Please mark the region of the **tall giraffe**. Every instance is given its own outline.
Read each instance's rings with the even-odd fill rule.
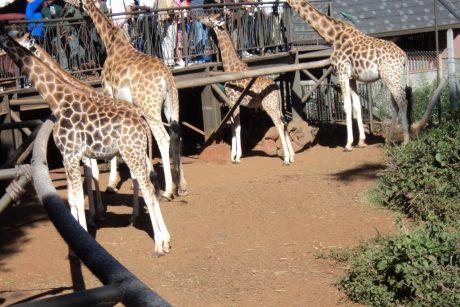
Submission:
[[[150,174],[153,170],[152,162],[146,156],[150,131],[149,127],[139,115],[137,109],[122,103],[118,106],[108,96],[97,96],[82,88],[76,88],[54,72],[46,64],[36,57],[28,50],[17,43],[0,29],[0,45],[27,76],[44,100],[49,106],[56,119],[53,135],[56,144],[62,155],[68,186],[68,200],[72,214],[84,229],[87,230],[84,206],[84,200],[80,169],[80,160],[85,159],[108,159],[119,153],[139,183],[148,209],[154,233],[155,247],[155,253],[159,255],[169,252],[170,246],[170,236],[163,219],[158,201],[154,192],[154,187],[150,180]]]
[[[86,83],[79,80],[63,69],[40,45],[36,44],[34,38],[30,39],[28,34],[25,34],[24,36],[16,40],[21,45],[29,50],[45,64],[50,68],[50,70],[75,88],[86,91],[91,98],[96,99],[102,98],[103,103],[110,103],[115,107],[119,107],[123,106],[135,110],[139,117],[140,116],[145,117],[141,109],[124,100],[110,99],[105,99],[110,96],[98,91]],[[92,169],[92,174],[96,184],[96,202],[99,213],[103,213],[104,209],[99,188],[99,172],[96,159],[83,159],[85,164]],[[135,199],[133,203],[133,214],[131,218],[132,222],[136,221],[139,214],[139,203],[137,199]],[[162,125],[157,125],[152,127],[157,129]],[[136,198],[139,196],[136,189],[135,192]],[[95,222],[90,219],[91,224]],[[151,152],[149,156],[151,157]]]
[[[352,124],[352,105],[358,122],[359,134],[359,140],[358,147],[366,146],[364,130],[361,113],[361,106],[357,92],[356,80],[368,83],[382,79],[392,94],[392,118],[387,141],[392,139],[399,113],[401,119],[404,136],[403,145],[409,141],[409,129],[407,115],[407,102],[403,79],[404,68],[407,58],[406,53],[392,42],[370,37],[347,23],[335,19],[320,12],[306,0],[286,0],[289,4],[305,21],[311,25],[326,42],[332,45],[333,50],[330,60],[341,87],[344,103],[344,109],[346,114],[347,134],[347,143],[344,151],[351,151],[353,139]]]
[[[102,85],[105,92],[116,98],[125,100],[133,103],[141,109],[148,119],[149,126],[156,125],[161,122],[162,108],[170,125],[171,139],[164,127],[152,129],[162,157],[165,179],[165,188],[164,197],[170,200],[173,196],[173,179],[179,195],[187,195],[186,183],[183,171],[180,149],[179,122],[179,107],[178,92],[173,75],[163,61],[157,57],[144,54],[136,50],[130,43],[123,30],[115,26],[104,13],[99,10],[93,0],[81,0],[82,4],[84,9],[92,19],[106,48],[107,54],[102,73]],[[114,190],[117,178],[116,167],[116,160],[112,160],[108,188]],[[172,177],[169,157],[170,141],[174,172]],[[65,0],[72,5],[79,6],[80,0]]]
[[[284,164],[288,165],[293,162],[295,154],[287,130],[281,109],[281,94],[279,88],[274,81],[266,77],[258,77],[247,94],[242,101],[240,105],[251,108],[261,108],[266,111],[272,120],[278,131],[282,142],[284,154]],[[225,25],[225,21],[221,18],[220,14],[214,14],[200,17],[201,22],[210,28],[215,32],[217,38],[224,70],[226,72],[235,72],[248,70],[248,66],[239,57],[228,32]],[[231,158],[232,162],[239,163],[241,155],[241,138],[240,111],[238,107],[232,117],[232,135]],[[225,83],[225,91],[231,103],[230,107],[232,107],[250,81],[250,79],[242,79]]]

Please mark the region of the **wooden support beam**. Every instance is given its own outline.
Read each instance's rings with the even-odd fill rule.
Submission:
[[[202,151],[209,145],[212,143],[215,138],[217,134],[219,134],[223,127],[226,122],[239,106],[244,98],[250,90],[256,79],[257,78],[252,78],[239,97],[235,103],[231,108],[224,118],[222,120],[218,128],[213,132],[211,134],[202,147],[201,150]]]
[[[268,75],[286,73],[304,69],[308,69],[324,67],[330,65],[330,60],[328,59],[321,60],[312,62],[279,66],[270,68],[263,68],[244,71],[239,72],[227,73],[220,76],[214,76],[199,78],[191,80],[178,80],[176,83],[178,89],[193,87],[202,86],[215,83],[220,83],[242,79],[246,78],[250,78]]]
[[[320,85],[324,80],[327,77],[331,74],[332,70],[332,66],[331,65],[321,77],[309,91],[302,97],[301,102],[304,103],[308,100],[308,99],[313,93]]]
[[[217,74],[213,76],[204,77],[187,80],[176,80],[176,85],[178,89],[197,87],[218,83],[222,83],[247,78],[251,78],[261,76],[286,73],[306,69],[320,68],[331,65],[329,59],[322,60],[305,63],[287,64],[274,67],[254,69],[248,70],[247,71]],[[40,106],[45,105],[40,97],[35,97],[33,98],[12,99],[9,104],[13,106],[34,105],[38,105]],[[16,93],[23,92],[24,88],[19,91],[10,91]],[[29,92],[34,92],[34,89],[25,89]]]
[[[198,128],[187,122],[181,122],[182,124],[183,125],[188,128],[204,136],[206,136],[205,132],[202,130]]]
[[[420,132],[426,125],[429,119],[433,109],[436,105],[440,99],[441,94],[443,90],[448,84],[448,78],[443,78],[436,90],[434,92],[429,104],[428,105],[426,110],[422,117],[418,122],[413,124],[411,128],[415,135],[418,135]]]
[[[455,66],[454,51],[454,37],[452,29],[448,29],[446,34],[447,38],[447,50],[448,58],[447,63],[448,69],[449,89],[450,87],[449,96],[449,100],[450,102],[449,107],[451,111],[456,111],[458,107],[457,99],[458,99],[457,91]]]
[[[227,96],[226,95],[217,84],[212,84],[211,87],[218,95],[227,105],[231,105],[231,103]]]
[[[311,73],[306,69],[304,69],[300,71],[302,72],[312,80],[316,82],[318,82],[318,79]]]
[[[11,119],[16,123],[20,123],[22,122],[19,116],[20,115],[15,112],[11,112]],[[32,133],[30,129],[25,126],[21,127],[20,127],[23,132],[28,136]],[[41,124],[43,122],[39,120],[38,120]]]

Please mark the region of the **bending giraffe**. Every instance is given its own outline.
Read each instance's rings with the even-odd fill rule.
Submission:
[[[97,91],[89,85],[77,79],[61,68],[57,62],[41,47],[35,43],[34,39],[30,39],[28,34],[25,34],[24,36],[16,40],[18,43],[29,50],[45,64],[50,68],[52,72],[56,74],[66,82],[74,87],[74,88],[86,91],[91,98],[96,99],[103,99],[102,102],[110,104],[115,107],[124,106],[135,110],[138,116],[145,117],[141,109],[124,100],[106,99],[108,96],[103,93]],[[96,195],[96,203],[97,213],[104,214],[105,208],[102,203],[102,200],[99,188],[99,172],[96,159],[83,159],[85,165],[92,169],[92,176],[95,181]],[[134,185],[135,189],[134,191],[135,197],[133,204],[133,214],[130,220],[134,223],[137,219],[139,214],[139,206],[137,185]],[[159,127],[163,125],[162,123],[155,123],[148,129],[159,129]],[[95,223],[93,215],[89,221],[92,225]],[[134,175],[131,179],[135,180]],[[149,156],[151,159],[151,152]]]
[[[284,153],[284,164],[288,165],[294,161],[295,153],[293,149],[281,109],[281,94],[279,88],[274,81],[266,77],[258,77],[252,86],[249,92],[243,99],[240,105],[251,108],[261,108],[267,112],[277,129],[281,139]],[[201,22],[210,28],[215,32],[217,38],[224,70],[226,72],[235,72],[248,70],[248,66],[239,57],[231,39],[226,29],[225,22],[219,14],[200,17]],[[232,117],[232,130],[231,161],[239,164],[242,153],[241,146],[241,136],[240,111],[238,107]],[[243,79],[225,83],[225,91],[231,103],[230,108],[234,105],[243,91],[250,81],[250,79]]]
[[[82,4],[84,9],[92,19],[99,34],[106,48],[107,54],[102,73],[102,84],[104,92],[115,98],[125,100],[133,103],[141,109],[148,119],[149,126],[161,121],[162,109],[170,126],[171,139],[163,126],[159,129],[152,129],[161,154],[165,177],[165,188],[164,197],[170,200],[173,196],[173,180],[178,195],[187,195],[186,181],[184,176],[181,158],[181,150],[179,130],[179,106],[178,93],[173,76],[163,61],[157,57],[147,55],[136,50],[130,43],[123,30],[115,26],[104,13],[97,8],[93,0],[81,0]],[[108,190],[115,190],[117,178],[116,159],[112,159],[108,186]],[[170,144],[174,170],[174,176],[172,176],[169,156],[170,152]],[[79,6],[80,0],[65,0],[72,5]]]
[[[27,76],[44,100],[49,106],[56,119],[53,135],[55,142],[63,157],[63,162],[66,173],[68,189],[68,200],[72,214],[84,229],[87,229],[84,207],[84,200],[80,169],[80,160],[85,159],[108,159],[119,153],[137,180],[142,191],[148,210],[154,233],[155,247],[155,252],[158,256],[170,251],[170,236],[163,219],[157,198],[154,192],[154,187],[150,180],[150,174],[153,170],[152,162],[146,156],[150,132],[148,126],[138,114],[138,109],[122,103],[118,107],[111,98],[104,96],[97,96],[82,88],[76,88],[54,72],[42,61],[36,57],[28,50],[17,43],[4,32],[0,30],[0,45]]]
[[[407,114],[407,108],[408,104],[402,78],[407,57],[404,51],[392,42],[370,37],[347,23],[339,21],[320,12],[306,0],[286,0],[289,4],[305,21],[311,25],[326,42],[332,45],[333,50],[330,60],[340,85],[344,102],[344,109],[346,114],[347,140],[345,151],[351,151],[353,142],[352,121],[352,107],[358,123],[359,133],[359,140],[358,147],[366,147],[361,111],[361,105],[357,91],[356,81],[369,83],[382,79],[392,95],[392,118],[386,142],[391,141],[398,118],[398,112],[401,120],[404,136],[403,145],[409,141],[409,128]]]

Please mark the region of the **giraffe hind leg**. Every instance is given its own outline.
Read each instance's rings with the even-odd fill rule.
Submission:
[[[362,117],[362,109],[360,99],[357,90],[357,85],[355,80],[350,80],[351,97],[352,101],[352,105],[354,112],[356,120],[357,120],[359,133],[359,141],[357,147],[360,148],[366,147],[367,145],[365,142],[365,135],[363,122]]]
[[[121,152],[122,157],[127,164],[133,177],[137,179],[140,188],[143,194],[145,202],[146,203],[153,229],[155,244],[155,255],[160,256],[170,251],[170,235],[167,229],[161,213],[158,200],[155,195],[153,184],[150,182],[148,166],[146,159],[145,153],[137,153]]]

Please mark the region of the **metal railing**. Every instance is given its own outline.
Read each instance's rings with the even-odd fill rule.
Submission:
[[[145,53],[157,56],[173,63],[183,62],[188,65],[198,61],[207,61],[214,57],[218,57],[218,48],[211,31],[198,22],[196,16],[203,14],[221,13],[225,17],[228,29],[238,51],[261,55],[282,50],[289,50],[292,45],[305,44],[305,40],[309,39],[309,44],[317,44],[321,41],[315,31],[304,22],[300,22],[297,14],[285,3],[275,1],[262,3],[253,2],[233,4],[218,4],[178,8],[169,11],[156,9],[147,11],[141,10],[122,15],[118,14],[108,15],[112,18],[122,18],[127,20],[124,28],[133,46]],[[65,69],[73,73],[81,79],[90,79],[98,76],[105,58],[105,48],[90,18],[89,17],[43,20],[45,31],[44,37],[38,41],[60,64]],[[16,83],[27,87],[27,82],[21,82],[18,70],[6,56],[0,56],[0,84],[16,79]],[[18,21],[10,23],[9,28],[14,35],[20,36],[27,31],[27,21]],[[325,12],[328,6],[327,1],[314,4]],[[174,39],[170,41],[165,39],[168,31],[172,31]]]

